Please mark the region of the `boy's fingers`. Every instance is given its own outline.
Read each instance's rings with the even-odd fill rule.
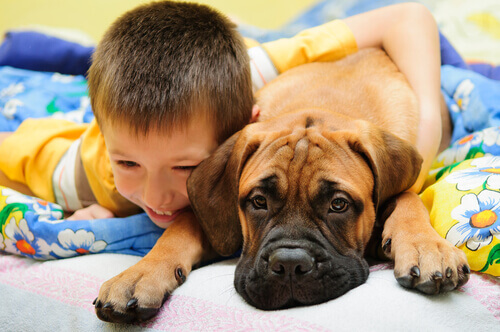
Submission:
[[[69,217],[65,219],[70,220],[81,220],[96,219],[100,219],[113,218],[114,216],[112,212],[105,208],[97,204],[94,204],[87,207],[76,211]]]

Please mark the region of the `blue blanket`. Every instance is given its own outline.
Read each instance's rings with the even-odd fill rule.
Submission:
[[[145,213],[125,218],[119,218],[71,221],[63,219],[63,211],[57,204],[49,203],[33,197],[23,195],[11,189],[0,186],[0,225],[3,243],[2,250],[11,253],[42,260],[71,257],[85,254],[103,252],[139,255],[143,256],[147,253],[164,231],[152,223]]]

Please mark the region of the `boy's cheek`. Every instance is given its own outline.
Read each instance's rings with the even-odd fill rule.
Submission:
[[[126,198],[130,200],[133,192],[134,185],[130,181],[130,179],[127,180],[125,176],[120,175],[120,172],[116,172],[115,174],[114,172],[114,180],[116,188],[119,193]]]

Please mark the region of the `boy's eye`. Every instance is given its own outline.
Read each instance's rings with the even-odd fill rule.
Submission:
[[[138,166],[139,165],[135,162],[131,161],[120,160],[116,163],[119,165],[123,166],[127,168],[130,168]]]
[[[187,171],[189,172],[193,170],[196,166],[176,166],[175,169],[182,171]]]

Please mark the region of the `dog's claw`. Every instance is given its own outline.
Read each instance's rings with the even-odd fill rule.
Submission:
[[[179,286],[183,284],[185,282],[186,278],[181,268],[180,267],[175,270],[175,276],[177,281],[179,285]]]
[[[451,291],[464,285],[469,280],[470,268],[465,265],[458,269],[459,278],[455,281],[453,269],[449,267],[445,270],[444,274],[440,271],[435,271],[432,275],[425,277],[427,280],[422,279],[420,267],[414,266],[410,269],[410,273],[406,275],[397,278],[398,283],[405,288],[416,289],[426,294],[436,294]]]
[[[137,308],[138,304],[138,300],[136,298],[132,298],[134,299],[129,300],[126,306],[127,308],[127,310],[133,309]]]
[[[463,265],[461,269],[461,272],[463,273],[459,273],[459,277],[457,287],[458,288],[464,285],[469,279],[471,271],[468,265]]]
[[[413,266],[410,271],[410,275],[414,278],[419,278],[420,276],[420,268],[419,270],[418,266]]]
[[[97,301],[98,298],[97,297],[93,300],[92,304],[95,305]]]
[[[102,302],[96,298],[94,301],[95,302],[95,308],[99,309],[100,308],[102,307]],[[96,299],[97,301],[96,303],[95,301]]]
[[[391,245],[392,239],[390,238],[388,239],[387,239],[383,245],[383,250],[387,255],[390,254],[391,250]]]
[[[414,278],[410,275],[405,275],[407,276],[399,277],[397,279],[398,283],[402,286],[406,288],[413,288],[415,278]]]
[[[121,323],[125,323],[142,322],[146,321],[150,319],[158,313],[159,308],[142,308],[138,306],[138,300],[134,298],[129,300],[126,306],[127,312],[121,312],[114,310],[112,305],[109,301],[103,305],[101,310],[96,310],[97,316],[102,320],[110,322]],[[97,304],[101,303],[98,299]]]
[[[432,279],[437,281],[438,280],[442,280],[443,278],[443,276],[441,272],[437,271],[436,271],[432,277]]]

